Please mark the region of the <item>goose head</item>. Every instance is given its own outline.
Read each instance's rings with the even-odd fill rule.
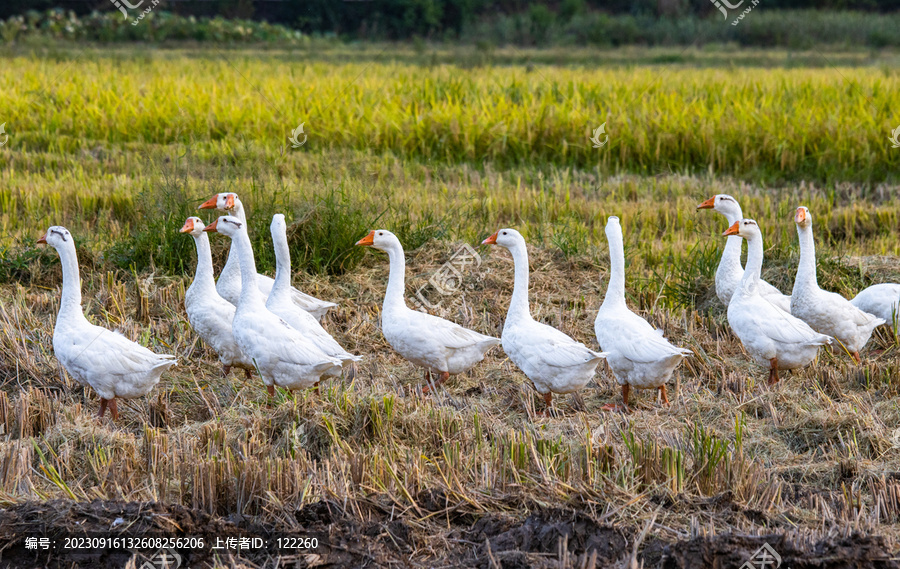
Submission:
[[[525,244],[525,240],[517,230],[509,228],[501,228],[481,243],[497,245],[510,249],[518,246],[522,246]]]
[[[398,248],[402,250],[401,244],[398,238],[390,231],[381,229],[377,230],[371,230],[367,235],[355,243],[359,246],[369,246],[384,251]]]
[[[278,234],[286,234],[287,227],[284,214],[278,214],[273,215],[272,221],[270,225],[270,230],[273,235]]]
[[[723,236],[739,236],[745,239],[752,239],[761,235],[759,227],[756,221],[751,219],[742,219],[734,222],[723,234]]]
[[[811,227],[812,221],[809,209],[803,206],[801,206],[797,208],[794,216],[794,220],[798,227],[803,228]]]
[[[72,235],[65,227],[59,226],[51,226],[44,235],[37,240],[37,244],[48,244],[59,250],[71,248],[74,248],[74,241]]]
[[[200,209],[216,209],[222,211],[234,212],[242,208],[242,204],[236,193],[230,192],[216,194],[197,208]]]
[[[204,231],[220,233],[229,237],[233,237],[243,230],[246,230],[242,221],[233,216],[220,216],[217,220],[204,228]]]
[[[605,228],[605,230],[608,237],[611,232],[617,231],[621,234],[621,226],[619,217],[615,216],[610,216],[607,221]]]
[[[704,209],[712,209],[724,215],[729,221],[734,220],[736,221],[742,219],[742,210],[736,199],[729,195],[725,194],[716,194],[703,202],[697,206],[697,210]]]
[[[180,230],[180,233],[187,233],[195,237],[198,237],[204,233],[205,224],[201,218],[192,216],[187,218],[183,226]]]

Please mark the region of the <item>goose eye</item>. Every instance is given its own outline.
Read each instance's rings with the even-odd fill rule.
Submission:
[[[506,235],[507,234],[504,230],[504,232],[502,232],[502,235]]]
[[[379,232],[378,234],[379,236],[383,236],[383,232]]]

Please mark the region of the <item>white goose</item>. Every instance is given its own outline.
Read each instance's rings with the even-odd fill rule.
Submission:
[[[734,292],[738,288],[744,273],[741,263],[742,238],[729,235],[715,277],[717,295],[721,302],[727,307]],[[713,209],[725,217],[729,226],[743,218],[742,210],[736,199],[726,194],[717,194],[698,205],[697,209]],[[760,278],[758,289],[761,296],[786,312],[790,312],[790,296],[785,295],[778,289]]]
[[[575,392],[583,388],[594,376],[597,366],[608,354],[594,351],[551,326],[535,321],[531,316],[528,297],[529,275],[528,257],[525,240],[517,230],[505,228],[499,230],[481,243],[499,245],[508,249],[512,255],[515,267],[514,287],[501,337],[503,349],[509,357],[533,383],[537,391],[543,395],[548,412],[552,406],[552,393],[563,394]]]
[[[185,295],[184,305],[193,330],[216,352],[223,367],[223,373],[227,376],[232,366],[242,368],[249,380],[254,365],[244,356],[233,337],[232,324],[236,308],[220,296],[215,287],[212,259],[208,235],[203,231],[205,225],[199,217],[188,217],[180,232],[190,234],[194,240],[197,252],[197,264],[194,278]]]
[[[666,384],[675,369],[691,351],[673,346],[662,335],[662,331],[654,328],[645,320],[628,309],[625,297],[625,265],[622,227],[617,216],[609,218],[605,229],[610,249],[610,278],[606,295],[595,320],[595,333],[601,349],[607,353],[607,361],[622,390],[624,408],[628,409],[629,388],[648,389],[658,389],[664,403],[669,403],[666,391]]]
[[[241,290],[241,270],[239,266],[237,255],[232,247],[216,284],[217,290],[221,296],[233,304],[237,306]],[[242,204],[236,193],[219,193],[200,205],[197,209],[217,209],[235,217],[246,224],[246,215]],[[290,298],[298,307],[309,312],[320,320],[330,308],[338,306],[334,303],[321,300],[290,287]],[[265,299],[268,296],[274,284],[274,280],[266,275],[256,274],[256,282]]]
[[[270,227],[276,258],[276,275],[274,283],[266,303],[266,308],[281,318],[311,341],[326,355],[336,358],[345,364],[360,361],[361,357],[352,355],[343,349],[326,331],[312,314],[298,307],[291,299],[291,261],[284,214],[274,214]],[[341,367],[336,367],[326,372],[325,376],[336,377],[341,376]]]
[[[761,295],[760,276],[763,259],[763,238],[757,223],[749,219],[735,221],[723,235],[746,239],[748,243],[748,254],[746,268],[740,284],[728,304],[727,315],[729,324],[755,362],[769,369],[769,385],[778,382],[778,369],[794,369],[806,366],[815,359],[820,346],[831,344],[831,338],[814,330],[803,321],[778,307]]]
[[[486,352],[500,343],[498,339],[475,332],[448,320],[408,308],[404,297],[405,281],[405,255],[399,239],[388,230],[371,230],[367,236],[358,241],[355,245],[372,247],[387,253],[389,260],[389,277],[382,309],[381,322],[383,335],[392,348],[405,359],[425,369],[426,384],[422,388],[427,392],[430,388],[429,382],[431,373],[439,374],[435,387],[445,382],[449,377],[467,371],[483,359]]]
[[[116,398],[132,399],[146,395],[159,382],[161,374],[177,363],[174,355],[159,355],[113,331],[92,324],[85,318],[81,304],[80,277],[76,251],[73,238],[69,231],[63,227],[53,225],[37,242],[52,245],[59,253],[63,275],[62,295],[53,335],[53,346],[56,357],[74,379],[93,388],[100,397],[99,417],[103,417],[108,405],[114,421],[118,419]]]
[[[879,317],[894,328],[896,334],[900,329],[900,284],[890,283],[883,283],[870,286],[862,291],[849,302],[862,311]]]
[[[808,324],[816,331],[831,336],[840,342],[858,363],[861,363],[859,352],[864,346],[877,326],[886,322],[882,319],[862,311],[838,294],[820,289],[817,281],[816,268],[815,245],[812,230],[812,220],[808,208],[801,206],[796,210],[795,219],[800,245],[800,258],[792,295],[791,313]]]
[[[317,386],[323,375],[336,366],[340,366],[340,360],[326,355],[314,344],[282,319],[271,312],[265,306],[262,294],[253,281],[256,270],[255,261],[245,223],[234,216],[222,216],[203,230],[210,232],[217,232],[232,238],[232,247],[238,255],[243,284],[233,322],[234,337],[242,351],[254,364],[265,384],[270,396],[274,395],[276,386],[294,390]]]

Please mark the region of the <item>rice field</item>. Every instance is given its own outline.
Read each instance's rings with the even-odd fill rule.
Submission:
[[[767,281],[790,292],[799,254],[791,213],[806,204],[815,218],[820,285],[850,297],[873,282],[900,282],[898,150],[887,139],[900,122],[897,55],[833,55],[841,66],[791,66],[791,54],[738,52],[735,66],[688,51],[697,61],[653,62],[667,52],[600,51],[559,58],[537,51],[497,54],[418,53],[398,46],[360,46],[357,51],[94,48],[0,51],[0,114],[10,138],[0,149],[0,399],[0,566],[140,567],[146,557],[113,550],[48,555],[26,550],[22,536],[79,529],[101,535],[316,537],[317,548],[245,550],[177,549],[189,567],[708,567],[739,567],[765,542],[773,546],[788,567],[894,567],[900,533],[899,344],[889,329],[878,329],[859,368],[841,354],[822,351],[816,363],[770,387],[729,328],[712,284],[727,225],[721,216],[694,208],[716,192],[733,194],[764,231]],[[375,226],[395,231],[407,248],[407,298],[421,291],[435,314],[499,337],[513,284],[509,254],[476,245],[500,226],[518,227],[530,243],[533,316],[594,347],[593,321],[607,285],[609,260],[603,228],[609,215],[619,215],[625,232],[628,304],[694,355],[676,372],[668,408],[641,392],[630,415],[600,411],[618,398],[618,385],[604,366],[580,395],[558,398],[558,417],[540,418],[541,397],[500,349],[432,395],[420,393],[421,372],[392,352],[378,328],[388,266],[384,256],[352,245]],[[194,245],[179,229],[200,203],[219,191],[236,191],[245,203],[260,271],[275,272],[267,224],[274,212],[287,214],[297,288],[338,304],[323,324],[347,350],[365,356],[353,380],[324,382],[319,392],[283,393],[270,405],[260,381],[223,376],[215,356],[191,331],[182,304],[194,265]],[[181,360],[149,397],[122,404],[120,422],[96,421],[97,395],[70,379],[54,358],[51,342],[62,274],[54,251],[33,244],[51,223],[69,227],[79,249],[86,311],[94,322]],[[460,290],[444,297],[425,284],[464,243],[476,247],[481,263],[464,274]],[[609,143],[594,149],[588,137],[605,120]],[[307,142],[293,149],[288,138],[302,121]],[[214,261],[224,263],[226,239],[213,238]]]

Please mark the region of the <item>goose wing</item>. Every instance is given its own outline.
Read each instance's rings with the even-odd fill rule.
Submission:
[[[632,362],[641,363],[650,363],[665,360],[675,355],[690,355],[692,351],[674,346],[664,337],[662,331],[654,328],[641,317],[629,311],[628,318],[624,315],[608,317],[597,323],[596,328],[599,329],[598,340],[602,349],[617,352]]]
[[[451,321],[422,312],[410,311],[411,317],[417,320],[415,327],[427,333],[432,333],[439,337],[442,344],[450,349],[461,349],[485,342],[492,341],[499,345],[500,340],[463,327]]]
[[[541,323],[535,323],[535,327],[533,337],[537,342],[526,356],[529,359],[538,360],[546,365],[559,368],[565,368],[583,365],[597,359],[604,358],[608,355],[604,352],[597,352],[590,349],[582,343],[576,341],[559,330]],[[533,332],[529,329],[529,335]]]
[[[732,326],[739,326],[744,329],[755,329],[775,341],[784,344],[803,344],[822,345],[831,343],[830,337],[819,333],[812,329],[809,325],[767,301],[757,296],[754,301],[737,306],[734,314],[729,314],[730,321],[737,317],[737,321]]]
[[[243,322],[254,341],[261,343],[269,357],[277,361],[288,362],[300,365],[313,365],[324,362],[340,365],[340,360],[327,355],[313,343],[292,327],[283,319],[267,311],[248,322]]]
[[[160,355],[126,338],[118,332],[92,325],[85,333],[72,336],[72,340],[66,347],[66,366],[90,375],[124,376],[147,373],[161,366],[175,365],[175,356],[165,354]]]

